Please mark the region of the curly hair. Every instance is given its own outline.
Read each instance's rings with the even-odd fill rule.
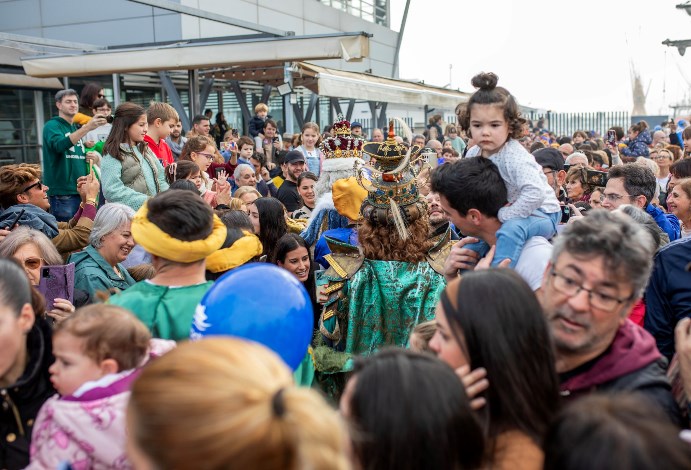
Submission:
[[[456,111],[459,124],[468,136],[472,136],[470,129],[470,123],[472,108],[475,104],[482,105],[495,105],[503,109],[505,118],[508,124],[510,137],[516,139],[520,138],[523,134],[523,126],[527,121],[521,116],[517,102],[511,93],[503,87],[497,87],[498,76],[493,73],[480,73],[471,80],[472,85],[478,89],[470,98],[468,102],[457,106]]]
[[[363,254],[367,259],[387,261],[416,262],[425,261],[426,254],[432,246],[432,242],[428,239],[429,223],[427,213],[415,220],[407,228],[411,236],[406,240],[402,240],[393,226],[376,226],[366,219],[358,228],[358,238]]]
[[[0,206],[5,209],[17,204],[17,196],[21,193],[23,189],[33,181],[41,178],[41,170],[39,165],[22,163],[23,164],[8,165],[0,167]]]

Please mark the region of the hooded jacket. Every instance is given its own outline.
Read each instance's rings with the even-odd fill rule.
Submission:
[[[52,396],[56,393],[50,381],[50,376],[48,369],[53,362],[51,333],[49,325],[42,318],[37,318],[33,327],[27,336],[27,352],[29,359],[23,375],[18,379],[16,383],[6,388],[0,388],[0,469],[18,469],[26,467],[29,463],[29,448],[34,422],[42,405]]]
[[[636,392],[645,396],[662,408],[674,423],[679,425],[681,421],[680,411],[671,393],[671,387],[666,377],[667,360],[658,351],[654,339],[648,332],[628,320],[618,330],[610,347],[598,358],[587,366],[583,364],[584,369],[573,375],[573,371],[561,374],[562,381],[560,386],[561,394],[568,399],[576,398],[585,394],[596,392]]]
[[[649,157],[649,147],[652,143],[652,139],[650,133],[648,129],[644,129],[633,139],[628,143],[628,146],[621,149],[621,153],[626,156],[633,156],[635,157],[640,156]]]
[[[122,291],[135,284],[135,281],[121,264],[117,265],[118,270],[122,275],[122,277],[118,276],[112,266],[110,266],[94,246],[89,245],[83,251],[72,254],[68,262],[75,263],[75,289],[85,290],[93,299],[98,291],[110,292],[114,288]]]
[[[691,280],[691,273],[685,269],[691,258],[691,238],[684,238],[673,242],[660,249],[655,257],[652,273],[645,293],[646,303],[646,315],[644,321],[645,329],[653,335],[662,354],[671,359],[675,351],[675,344],[674,329],[678,321],[691,315],[691,291],[689,287]]]
[[[668,236],[670,241],[674,241],[681,238],[681,225],[679,219],[673,214],[668,214],[658,207],[649,203],[645,210],[655,221],[662,231],[664,231]]]

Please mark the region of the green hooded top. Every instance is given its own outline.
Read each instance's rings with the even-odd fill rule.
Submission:
[[[117,268],[123,277],[118,276],[112,266],[110,266],[94,246],[89,245],[82,251],[72,254],[68,261],[75,264],[75,288],[88,292],[91,298],[95,299],[96,292],[101,291],[109,292],[113,288],[123,291],[136,283],[125,268],[121,264],[117,264]]]
[[[169,339],[177,341],[188,339],[196,307],[209,288],[213,285],[212,281],[190,286],[177,287],[159,286],[145,280],[137,283],[125,291],[109,298],[108,303],[120,306],[134,313],[150,330],[154,338]]]

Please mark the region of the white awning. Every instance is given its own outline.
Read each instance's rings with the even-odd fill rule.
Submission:
[[[55,77],[105,75],[116,73],[149,72],[168,70],[191,70],[225,66],[262,63],[280,63],[307,60],[343,59],[349,61],[359,61],[369,55],[369,36],[365,33],[338,33],[334,34],[272,38],[259,38],[197,43],[189,42],[160,46],[84,52],[67,55],[52,56],[46,55],[22,58],[22,65],[27,75],[38,77]]]
[[[56,78],[40,78],[32,77],[22,74],[0,73],[0,86],[31,88],[56,89],[60,89],[64,88],[62,82]]]
[[[336,97],[363,100],[416,105],[445,108],[455,108],[459,103],[468,101],[470,94],[454,90],[401,80],[388,78],[367,74],[331,69],[311,64],[302,63],[300,66],[316,74],[316,87],[308,87],[321,96]]]

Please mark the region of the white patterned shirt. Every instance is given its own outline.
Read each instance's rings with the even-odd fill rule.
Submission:
[[[541,167],[530,153],[515,139],[510,139],[498,152],[488,158],[497,166],[507,189],[509,205],[499,210],[498,217],[502,223],[510,219],[529,217],[535,210],[540,209],[547,214],[559,212],[561,209],[553,188],[549,186],[547,179]],[[465,158],[481,156],[481,149],[477,145],[470,148]]]

